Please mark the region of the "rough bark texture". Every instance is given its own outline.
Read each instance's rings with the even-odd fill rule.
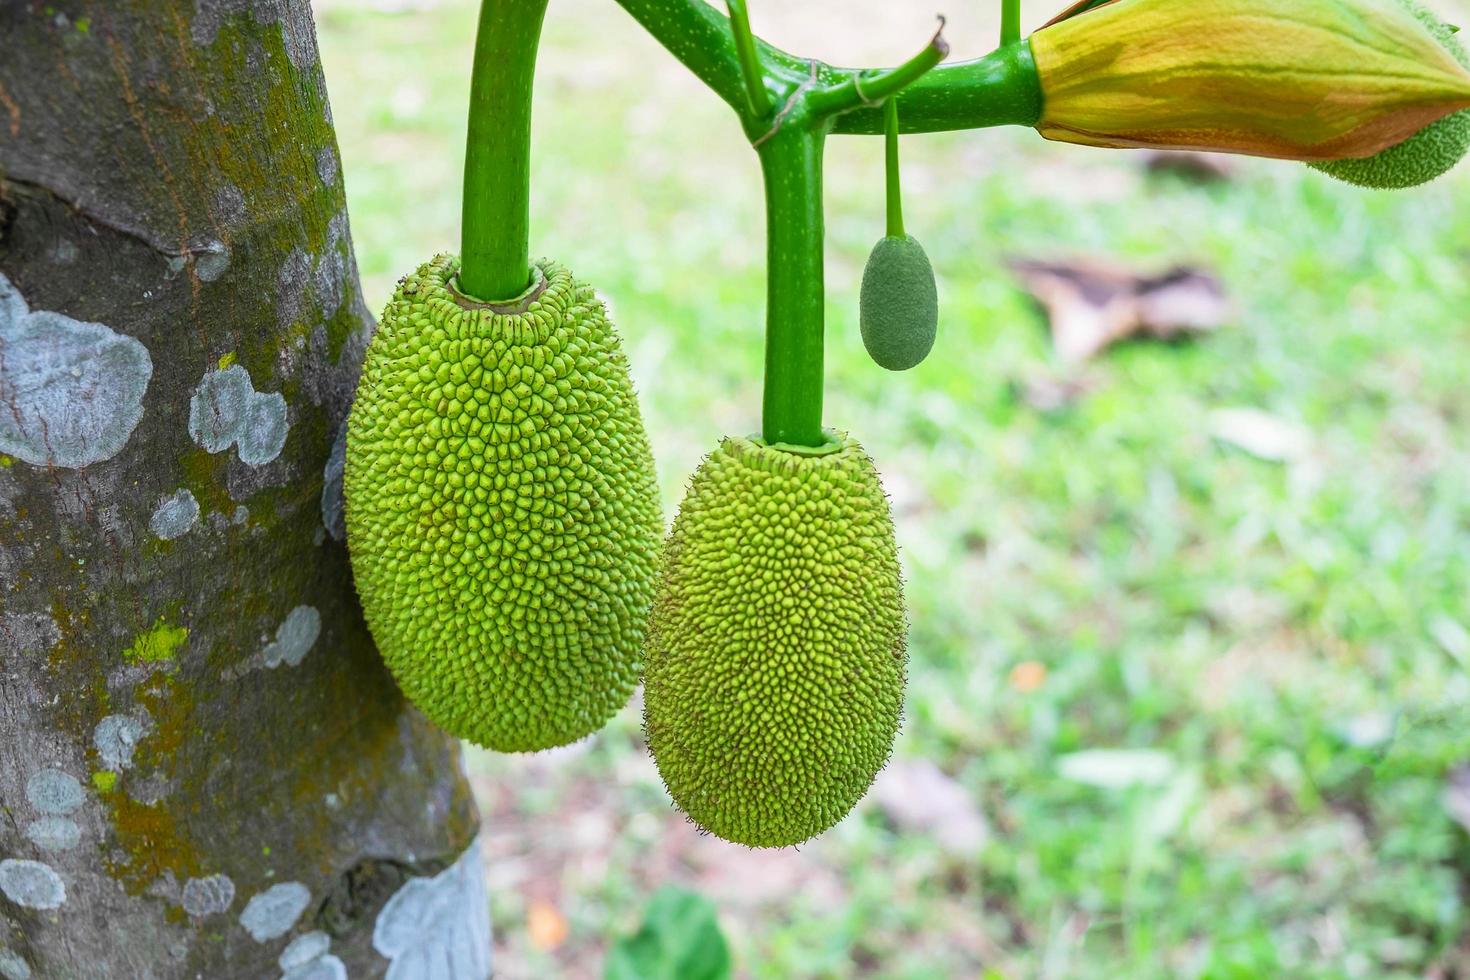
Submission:
[[[477,820],[453,743],[406,706],[382,668],[358,612],[341,535],[339,433],[371,323],[360,298],[335,143],[307,0],[0,0],[0,978],[429,977],[483,978],[488,972],[488,928],[474,838]]]

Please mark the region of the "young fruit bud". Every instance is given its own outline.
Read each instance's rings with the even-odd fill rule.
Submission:
[[[938,313],[935,277],[927,255],[917,240],[908,234],[900,237],[889,235],[878,241],[871,253],[865,268],[860,291],[860,329],[866,349],[879,366],[892,371],[907,370],[922,362],[931,350],[936,338]]]
[[[1349,183],[1370,188],[1391,189],[1410,187],[1425,183],[1447,172],[1470,152],[1470,110],[1462,110],[1440,119],[1403,142],[1365,158],[1312,163],[1316,169]],[[1445,48],[1463,65],[1470,69],[1470,56],[1455,36],[1455,31],[1415,0],[1398,0],[1422,22]]]
[[[1391,0],[1115,0],[1047,25],[1030,37],[1045,102],[1038,130],[1049,139],[1099,146],[1203,149],[1311,161],[1369,156],[1401,142],[1450,113],[1470,107],[1470,72],[1413,13]]]

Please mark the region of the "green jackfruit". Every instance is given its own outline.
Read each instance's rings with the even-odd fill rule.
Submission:
[[[441,255],[402,280],[369,346],[349,424],[344,479],[348,540],[358,593],[383,658],[408,699],[453,735],[502,751],[532,751],[568,743],[595,731],[625,703],[635,685],[663,526],[651,452],[619,342],[595,292],[551,261],[537,264],[537,284],[517,302],[489,305],[466,300],[453,287],[458,261]]]
[[[666,544],[662,585],[651,614],[644,683],[645,735],[672,799],[697,825],[727,840],[761,848],[797,844],[834,825],[861,798],[888,757],[899,724],[905,676],[905,617],[893,524],[877,473],[857,441],[835,435],[826,452],[769,447],[756,439],[726,438],[697,470]]]
[[[865,268],[860,291],[860,330],[867,351],[879,366],[892,371],[907,370],[922,362],[931,350],[936,338],[938,314],[937,289],[932,267],[922,246],[910,235],[883,237],[873,248]]]
[[[1463,110],[1443,117],[1404,141],[1366,158],[1353,158],[1314,163],[1309,165],[1347,183],[1374,189],[1400,189],[1420,185],[1441,176],[1459,163],[1470,151],[1470,110]],[[1397,0],[1420,20],[1463,66],[1470,69],[1470,57],[1454,35],[1454,30],[1444,23],[1432,12],[1414,0]]]

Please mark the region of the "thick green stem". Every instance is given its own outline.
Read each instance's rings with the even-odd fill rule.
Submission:
[[[901,132],[914,133],[985,128],[1005,125],[1034,126],[1042,113],[1043,97],[1029,42],[1025,40],[998,50],[982,58],[937,66],[907,87],[898,95]],[[835,117],[833,132],[841,134],[876,134],[884,132],[883,114],[880,108],[860,108]]]
[[[823,245],[822,158],[824,131],[798,124],[784,126],[758,147],[766,187],[768,280],[763,435],[767,442],[816,447],[822,445],[823,355]]]
[[[529,242],[529,169],[532,90],[538,42],[548,0],[482,0],[472,75],[462,213],[460,289],[469,296],[484,300],[510,299],[522,293],[530,283]]]
[[[902,215],[899,149],[899,122],[896,99],[890,98],[885,104],[885,173],[886,195],[886,236],[901,238],[905,235]]]

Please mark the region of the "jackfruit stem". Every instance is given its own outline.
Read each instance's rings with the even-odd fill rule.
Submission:
[[[1020,0],[1002,0],[1002,14],[1000,40],[1002,47],[1019,41],[1021,37],[1020,16]]]
[[[512,299],[525,291],[532,278],[529,256],[529,169],[533,76],[547,0],[482,0],[471,81],[462,212],[460,291],[484,302]]]
[[[767,443],[817,447],[827,442],[822,429],[824,316],[822,175],[823,129],[798,124],[780,127],[758,147],[765,184],[767,227],[767,316],[762,435]]]
[[[761,119],[771,116],[771,105],[769,95],[764,84],[764,76],[754,36],[751,30],[744,0],[726,0],[742,73],[746,85],[748,108],[754,118]]]
[[[898,138],[898,110],[896,98],[889,98],[885,104],[885,120],[886,124],[885,141],[886,215],[886,236],[901,238],[905,235],[902,213]]]

